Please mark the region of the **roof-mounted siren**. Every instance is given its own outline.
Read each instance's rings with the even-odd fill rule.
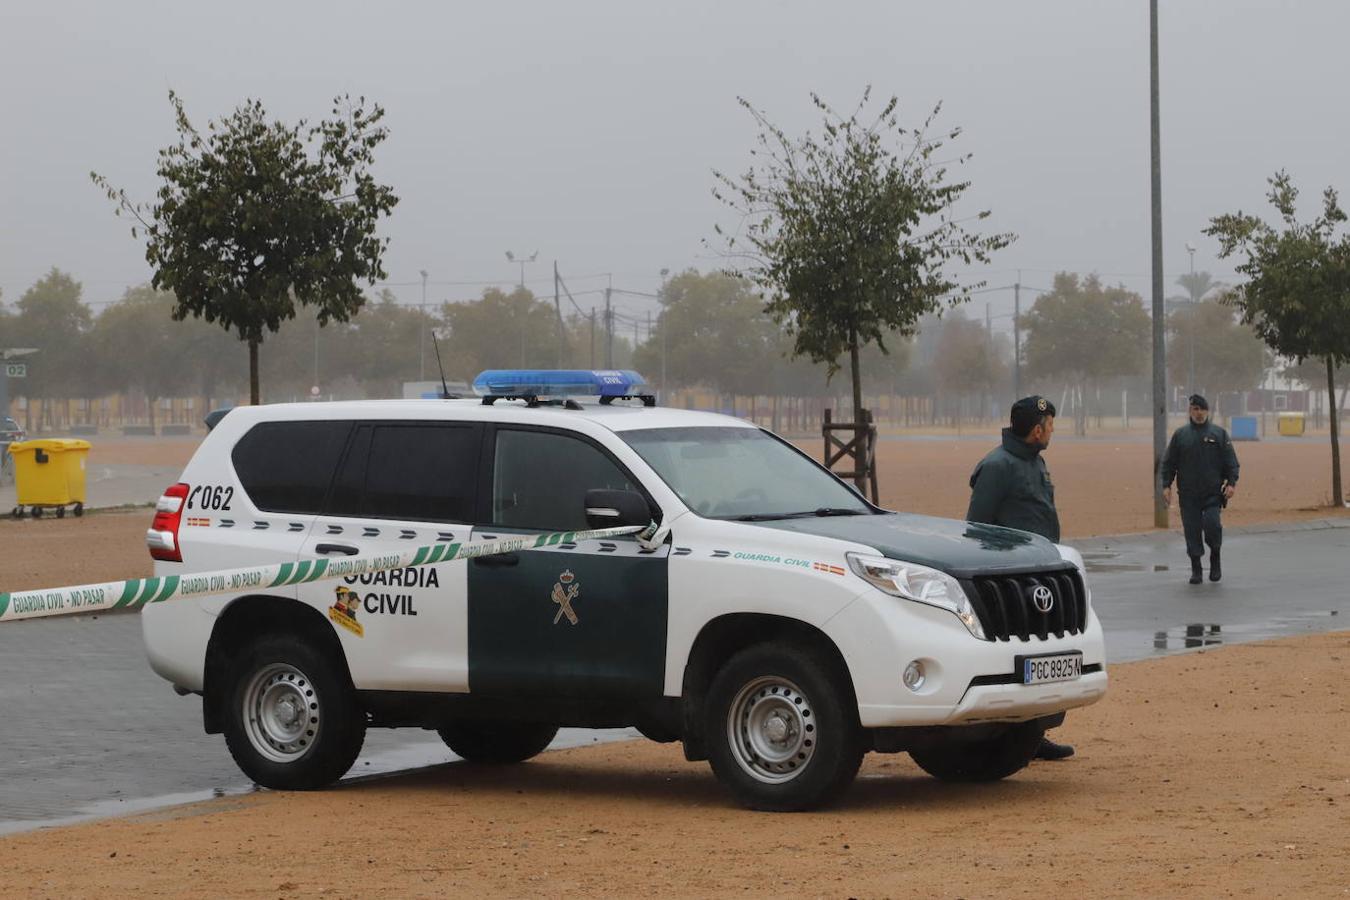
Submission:
[[[546,403],[559,403],[571,408],[579,408],[575,402],[566,402],[567,397],[598,397],[602,405],[609,405],[615,400],[640,400],[645,407],[655,406],[655,395],[649,392],[647,383],[641,375],[631,370],[540,370],[510,369],[506,370],[487,370],[479,374],[473,382],[474,393],[482,397],[483,405],[491,405],[498,399],[524,400],[531,408]]]

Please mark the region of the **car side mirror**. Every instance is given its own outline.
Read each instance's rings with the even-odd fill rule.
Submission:
[[[594,529],[631,526],[645,526],[650,524],[652,515],[645,498],[640,494],[633,491],[602,489],[592,489],[585,493],[584,501],[586,520],[589,526]]]

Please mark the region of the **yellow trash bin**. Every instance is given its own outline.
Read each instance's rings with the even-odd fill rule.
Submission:
[[[34,518],[41,517],[43,509],[54,508],[58,517],[63,517],[67,506],[73,506],[74,515],[82,516],[86,493],[86,457],[91,445],[88,441],[76,439],[38,439],[10,444],[9,452],[13,458],[18,504],[11,513],[15,518],[22,516],[26,505]]]
[[[1278,433],[1283,436],[1300,436],[1304,434],[1305,426],[1305,414],[1301,412],[1280,412],[1278,416]]]

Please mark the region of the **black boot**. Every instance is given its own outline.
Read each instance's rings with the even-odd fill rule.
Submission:
[[[1222,574],[1220,560],[1220,552],[1218,548],[1211,548],[1209,581],[1216,582],[1221,581]]]
[[[1034,758],[1044,760],[1062,760],[1074,755],[1074,748],[1070,745],[1057,743],[1044,736]]]
[[[1200,556],[1190,556],[1192,571],[1189,583],[1193,585],[1198,585],[1202,583],[1203,575]]]

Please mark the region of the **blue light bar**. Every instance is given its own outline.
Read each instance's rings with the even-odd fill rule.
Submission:
[[[505,370],[487,370],[479,374],[473,382],[473,391],[481,397],[549,397],[572,396],[633,397],[648,393],[645,379],[633,370],[543,370],[509,369]]]

